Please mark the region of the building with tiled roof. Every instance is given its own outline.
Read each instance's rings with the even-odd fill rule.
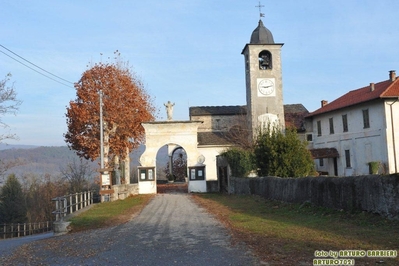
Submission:
[[[197,106],[189,108],[189,113],[190,121],[198,121],[202,122],[198,129],[198,144],[201,145],[217,145],[216,144],[228,146],[235,145],[237,140],[237,139],[231,137],[229,133],[232,129],[243,129],[247,128],[247,106]],[[304,124],[305,118],[309,113],[307,109],[301,104],[286,104],[284,107],[284,112],[285,128],[295,128],[299,134],[304,136],[305,129]]]
[[[373,161],[380,165],[379,173],[397,173],[399,164],[399,80],[396,76],[395,71],[390,71],[388,80],[370,84],[366,86],[349,92],[329,103],[325,100],[321,101],[321,107],[306,116],[306,126],[311,142],[311,150],[316,162],[317,171],[331,175],[342,176],[369,174],[369,166]]]

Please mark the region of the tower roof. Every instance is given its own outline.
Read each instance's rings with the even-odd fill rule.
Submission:
[[[259,20],[259,22],[258,26],[253,32],[251,36],[250,44],[274,44],[274,40],[271,31],[266,28],[263,23],[262,20]]]

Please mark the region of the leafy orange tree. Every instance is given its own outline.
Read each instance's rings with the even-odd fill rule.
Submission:
[[[141,121],[154,121],[155,108],[151,98],[147,93],[142,82],[135,74],[131,72],[127,63],[119,62],[114,64],[106,63],[98,63],[84,72],[79,82],[75,83],[75,87],[77,91],[77,98],[73,101],[71,101],[66,114],[68,131],[64,136],[69,148],[75,150],[80,157],[93,160],[99,158],[100,154],[100,103],[99,96],[102,91],[103,111],[104,155],[104,165],[106,168],[111,167],[118,167],[120,158],[125,161],[125,172],[128,176],[130,172],[129,167],[129,154],[134,149],[142,142],[144,135],[144,129],[141,125]]]

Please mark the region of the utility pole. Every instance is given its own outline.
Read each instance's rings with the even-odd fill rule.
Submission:
[[[102,90],[99,91],[100,110],[100,161],[101,169],[105,168],[104,167],[104,151],[103,134],[103,111],[102,94]]]

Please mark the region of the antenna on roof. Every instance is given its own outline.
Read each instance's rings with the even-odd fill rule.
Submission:
[[[260,9],[259,10],[260,18],[265,17],[265,16],[264,12],[263,14],[261,8],[265,6],[263,4],[262,6],[260,0],[258,6],[254,6]]]

